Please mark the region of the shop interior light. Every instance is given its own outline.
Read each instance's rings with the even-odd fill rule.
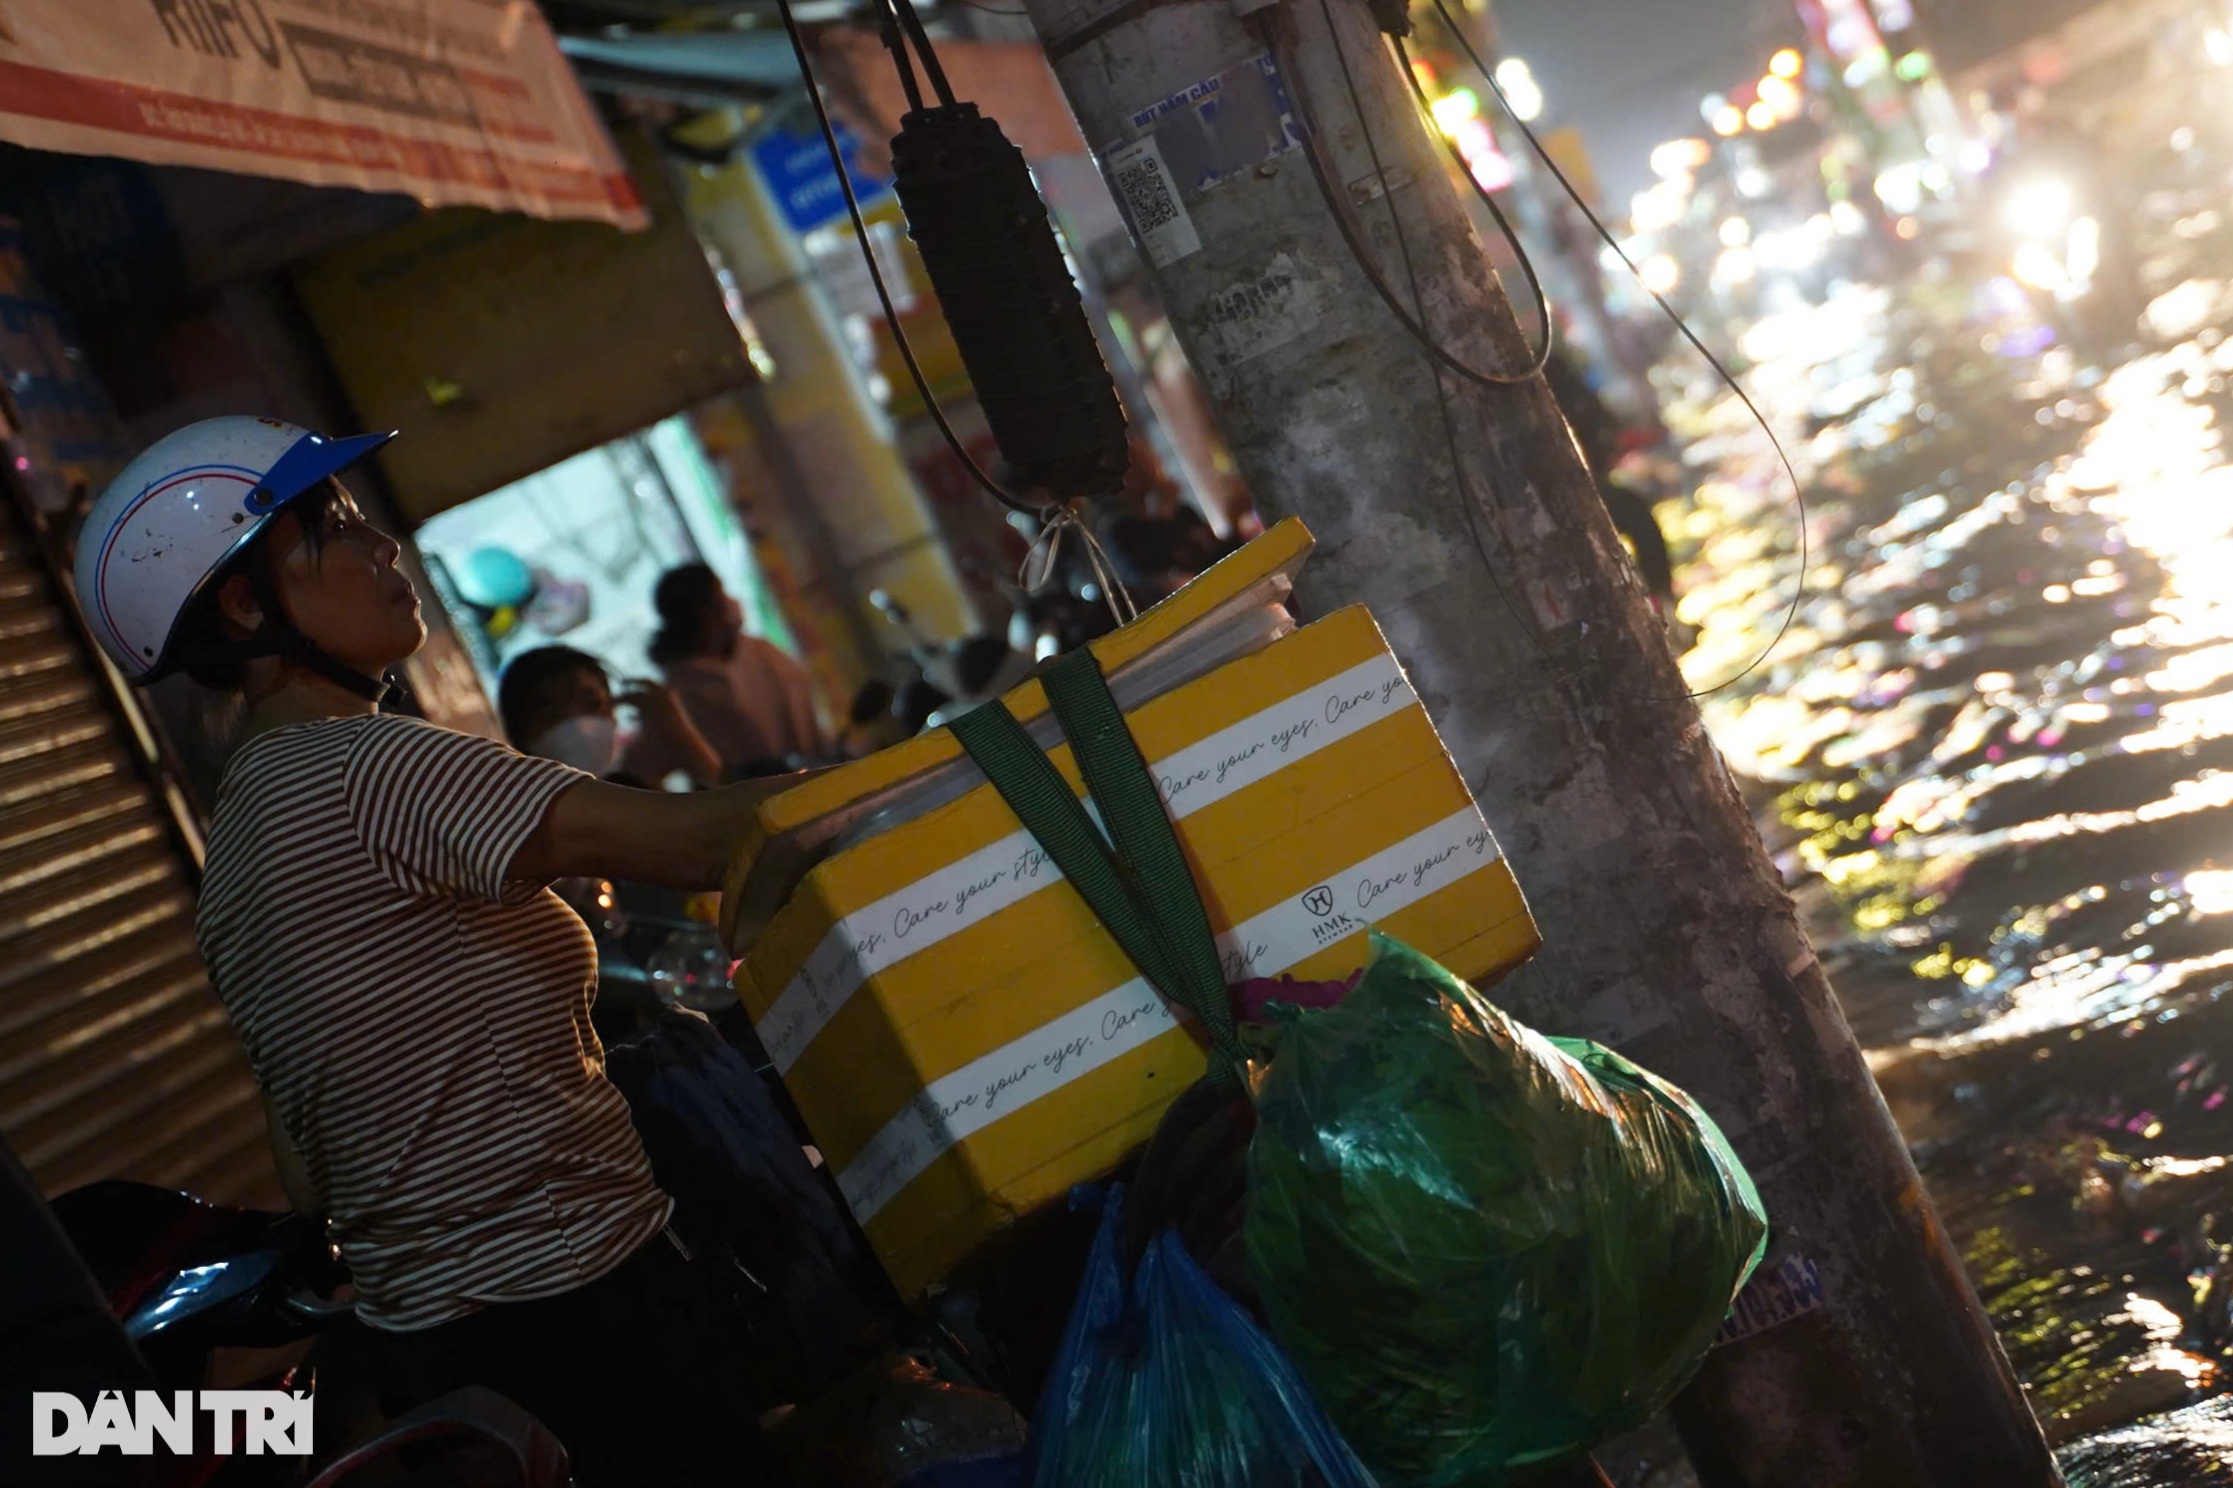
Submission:
[[[1928,77],[1932,70],[1932,60],[1927,52],[1918,50],[1909,52],[1900,57],[1894,67],[1895,74],[1904,81],[1918,82]]]
[[[1746,114],[1733,105],[1725,105],[1711,118],[1711,127],[1719,137],[1732,138],[1741,133],[1746,126]]]
[[[1752,230],[1749,222],[1741,216],[1730,216],[1720,224],[1718,235],[1722,244],[1727,247],[1740,247],[1750,242],[1752,237]]]
[[[1756,131],[1764,131],[1772,129],[1780,122],[1774,108],[1764,101],[1754,103],[1746,112],[1745,122]]]
[[[1802,56],[1796,49],[1785,48],[1774,54],[1769,63],[1770,74],[1776,78],[1790,80],[1798,77],[1804,65]]]
[[[1783,120],[1795,117],[1801,109],[1801,96],[1797,86],[1781,76],[1770,74],[1760,80],[1757,91],[1760,103],[1771,109],[1775,118]]]
[[[1729,100],[1719,92],[1707,95],[1700,103],[1700,117],[1710,124],[1721,112],[1729,106]]]

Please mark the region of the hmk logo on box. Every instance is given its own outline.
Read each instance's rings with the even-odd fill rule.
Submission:
[[[172,1454],[187,1455],[194,1450],[195,1401],[212,1420],[212,1450],[219,1455],[309,1455],[313,1449],[312,1396],[265,1390],[174,1391],[167,1400],[160,1392],[138,1391],[129,1403],[116,1391],[102,1392],[90,1409],[75,1395],[59,1392],[32,1392],[33,1456],[94,1455],[114,1446],[124,1456],[152,1456],[159,1439]]]

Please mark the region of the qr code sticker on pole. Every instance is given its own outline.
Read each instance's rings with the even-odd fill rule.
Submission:
[[[1165,267],[1197,251],[1203,246],[1151,134],[1109,153],[1110,173],[1118,196],[1141,247],[1157,267]]]

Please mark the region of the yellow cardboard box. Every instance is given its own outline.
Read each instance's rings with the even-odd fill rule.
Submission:
[[[907,1295],[921,1292],[1002,1225],[1110,1169],[1150,1133],[1166,1105],[1206,1068],[1193,1031],[1172,1016],[982,777],[931,809],[883,828],[859,807],[906,779],[889,760],[844,786],[842,770],[779,797],[762,819],[771,842],[815,823],[789,798],[819,790],[825,815],[849,815],[850,836],[809,869],[739,967],[738,992],[879,1256]],[[1363,964],[1366,925],[1377,925],[1476,982],[1488,982],[1529,955],[1538,939],[1519,888],[1371,615],[1352,606],[1127,710],[1127,720],[1163,790],[1233,981],[1255,976],[1342,977]],[[1308,549],[1308,536],[1291,523],[1189,586],[1196,622],[1288,571]],[[953,765],[951,737],[929,736],[911,777]],[[1062,775],[1085,794],[1066,745],[1050,750]]]

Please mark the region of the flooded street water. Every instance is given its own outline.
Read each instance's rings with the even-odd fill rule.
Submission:
[[[2190,277],[2154,304],[2150,349],[2105,373],[2001,331],[1949,290],[1900,296],[1861,286],[1756,322],[1743,338],[1748,378],[1806,478],[1813,556],[1799,613],[1771,662],[1702,704],[1798,897],[1884,1089],[2074,1484],[2233,1483],[2233,1279],[2233,676],[2233,296],[2220,280]],[[1687,502],[1665,506],[1685,556],[1683,616],[1702,631],[1687,667],[1697,687],[1728,677],[1760,652],[1781,622],[1796,568],[1790,490],[1741,408],[1702,385],[1677,415],[1710,476]]]

